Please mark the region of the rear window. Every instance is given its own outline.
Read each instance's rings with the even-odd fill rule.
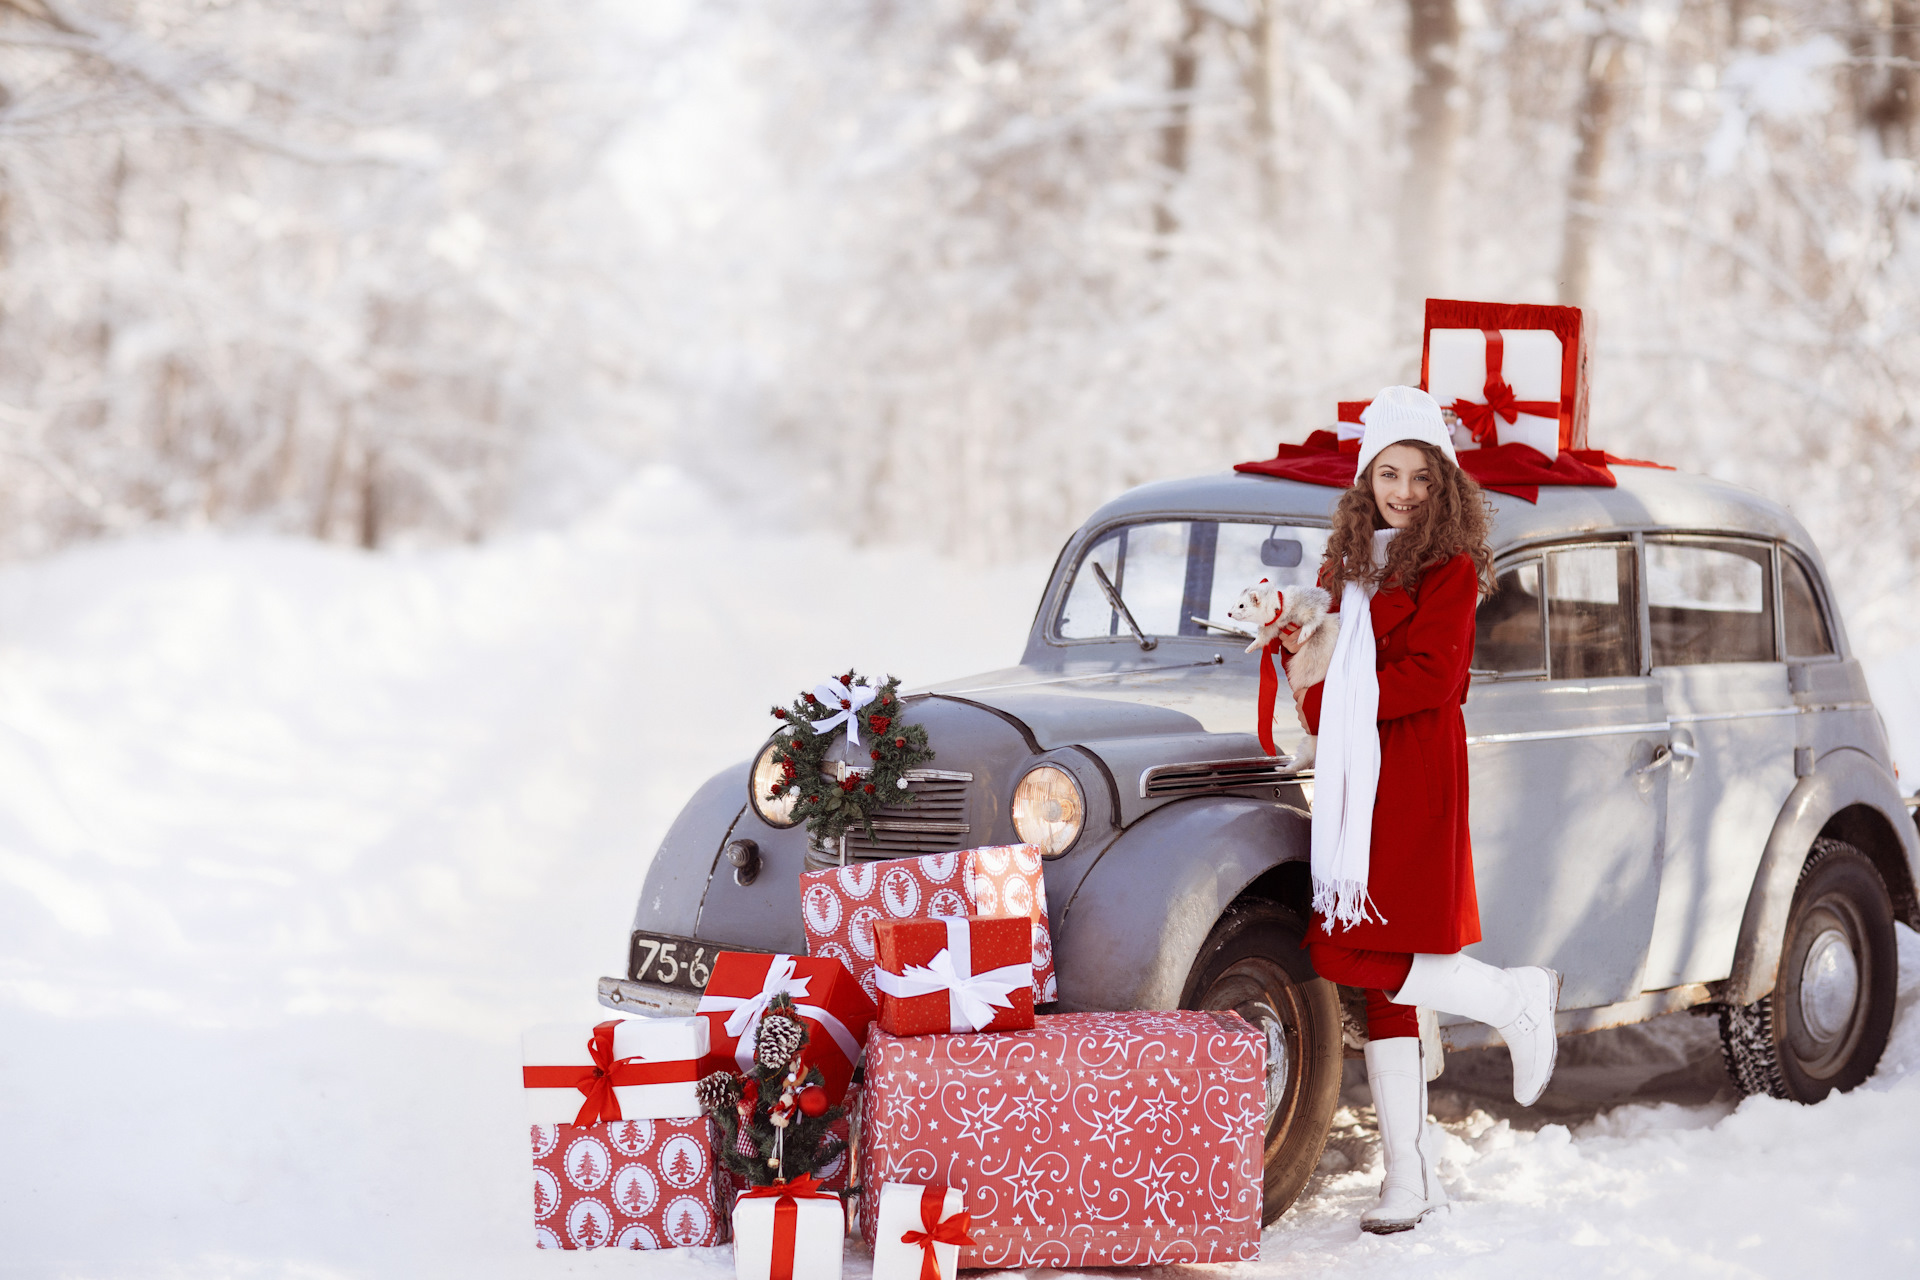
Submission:
[[[1234,521],[1153,521],[1121,526],[1100,536],[1079,561],[1056,623],[1057,636],[1077,640],[1131,636],[1125,622],[1106,597],[1093,567],[1102,569],[1139,626],[1149,636],[1220,637],[1194,620],[1200,618],[1234,626],[1226,615],[1241,591],[1266,577],[1284,589],[1313,583],[1326,550],[1327,529],[1283,524]]]
[[[1773,661],[1775,657],[1770,546],[1727,541],[1649,539],[1646,545],[1648,602],[1653,666],[1666,666]]]
[[[1794,657],[1814,657],[1834,654],[1836,649],[1809,572],[1794,556],[1783,551],[1780,556],[1782,609],[1788,655]]]

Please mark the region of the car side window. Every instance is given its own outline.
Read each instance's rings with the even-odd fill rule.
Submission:
[[[1626,543],[1556,548],[1545,555],[1550,678],[1555,680],[1639,675],[1632,546]]]
[[[1646,545],[1648,602],[1653,666],[1775,661],[1770,547],[1731,541],[1649,539]]]
[[[1477,611],[1473,668],[1505,677],[1537,677],[1546,675],[1546,636],[1544,598],[1541,587],[1542,563],[1538,558],[1499,568],[1494,592],[1481,602]]]
[[[1783,549],[1780,554],[1781,576],[1781,599],[1787,655],[1793,657],[1810,657],[1831,655],[1836,652],[1833,640],[1808,571],[1798,559]]]

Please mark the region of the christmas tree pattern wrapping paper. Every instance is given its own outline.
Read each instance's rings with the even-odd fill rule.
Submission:
[[[1245,1021],[1230,1013],[1177,1011],[1043,1015],[1031,1031],[896,1038],[877,1028],[868,1047],[861,1162],[862,1224],[873,1245],[879,1189],[889,1181],[945,1185],[962,1189],[975,1244],[962,1250],[961,1268],[1129,1266],[1250,1260],[1259,1257],[1265,1115],[1265,1042]]]
[[[882,921],[875,928],[879,960],[876,981],[880,988],[878,1025],[897,1037],[956,1032],[996,1032],[1031,1028],[1034,1024],[1028,922],[1018,918],[948,917],[929,920]]]
[[[804,926],[810,955],[837,959],[852,973],[870,999],[879,1000],[874,975],[879,960],[874,925],[884,920],[977,916],[1025,918],[1031,922],[1034,1003],[1045,1004],[1057,998],[1042,860],[1037,847],[1021,844],[923,855],[919,857],[860,863],[803,874],[800,878]]]
[[[719,1188],[711,1148],[715,1137],[706,1117],[673,1120],[639,1119],[582,1125],[531,1125],[536,1245],[543,1249],[585,1249],[606,1247],[648,1250],[721,1244],[725,1217],[718,1205]]]

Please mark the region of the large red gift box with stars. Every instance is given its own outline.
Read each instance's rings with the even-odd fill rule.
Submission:
[[[800,877],[804,927],[810,956],[838,959],[858,981],[870,999],[879,1002],[874,974],[880,959],[873,925],[885,920],[917,920],[970,916],[1027,918],[1032,924],[1033,1003],[1046,1004],[1057,998],[1042,857],[1034,845],[1022,844],[929,854],[911,858],[861,862],[804,874]]]
[[[942,1184],[963,1189],[974,1244],[962,1250],[960,1268],[1139,1266],[1257,1259],[1261,1224],[1265,1107],[1265,1040],[1232,1013],[1177,1011],[1041,1015],[1031,1031],[898,1038],[876,1027],[868,1044],[862,1140],[862,1224],[875,1223],[879,1190],[887,1182]]]
[[[535,1243],[541,1249],[615,1248],[645,1250],[715,1245],[723,1241],[726,1216],[719,1208],[720,1188],[712,1149],[716,1138],[705,1116],[682,1119],[643,1119],[605,1122],[590,1125],[542,1124],[531,1125]]]

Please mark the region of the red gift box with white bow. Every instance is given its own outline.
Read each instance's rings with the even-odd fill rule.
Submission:
[[[718,1208],[714,1135],[706,1117],[677,1119],[632,1119],[587,1125],[541,1124],[531,1125],[535,1242],[538,1248],[565,1250],[603,1248],[642,1250],[711,1246],[722,1241],[724,1220]]]
[[[803,922],[810,956],[834,958],[845,964],[871,999],[879,1001],[874,975],[879,960],[873,926],[885,920],[980,916],[1016,916],[1030,920],[1034,1003],[1045,1004],[1057,998],[1042,857],[1035,846],[1022,844],[929,854],[911,858],[860,862],[801,875]]]
[[[874,978],[880,994],[878,1024],[894,1036],[1019,1030],[1035,1025],[1028,922],[1020,918],[975,916],[912,921],[884,921],[875,927],[879,964]]]
[[[789,995],[809,1033],[799,1058],[820,1070],[830,1103],[838,1105],[844,1098],[876,1014],[874,1005],[842,964],[833,959],[721,951],[715,959],[706,989],[695,1010],[709,1021],[710,1050],[699,1066],[703,1075],[713,1071],[747,1072],[752,1063],[761,1019],[776,995]]]
[[[1266,1040],[1239,1016],[1220,1012],[1143,1012],[1042,1015],[1033,1029],[996,1034],[895,1037],[876,1029],[867,1054],[861,1164],[863,1234],[877,1243],[879,1190],[888,1182],[940,1183],[962,1190],[974,1243],[962,1248],[958,1266],[968,1268],[1139,1266],[1248,1260],[1259,1257],[1266,1106]]]

